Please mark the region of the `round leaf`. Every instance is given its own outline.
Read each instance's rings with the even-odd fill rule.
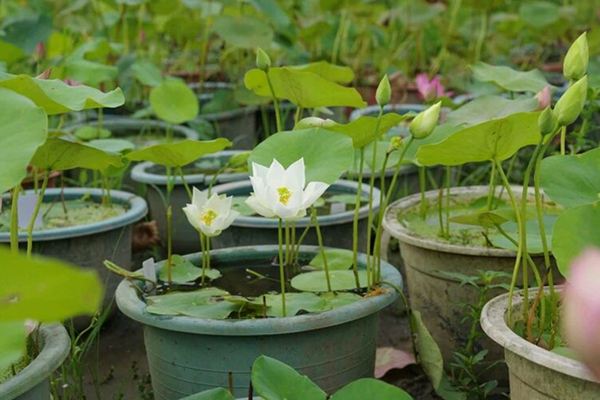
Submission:
[[[256,18],[248,16],[240,16],[222,15],[215,19],[213,29],[221,38],[230,44],[237,47],[253,49],[260,47],[269,47],[273,39],[273,31],[267,24]]]
[[[150,161],[163,166],[172,167],[181,167],[190,163],[196,160],[202,156],[220,151],[232,145],[229,140],[223,138],[220,138],[208,141],[199,141],[189,139],[171,143],[164,143],[151,146],[130,152],[125,156],[132,161]]]
[[[397,387],[376,379],[370,378],[363,378],[350,383],[339,390],[331,397],[331,400],[353,400],[376,399],[412,400],[413,398],[403,390]]]
[[[313,271],[296,275],[291,281],[292,287],[300,291],[315,292],[328,292],[326,276],[325,271]],[[354,273],[352,270],[335,270],[329,272],[331,287],[332,291],[343,291],[356,289],[356,283]],[[359,270],[358,273],[360,287],[367,287],[367,272],[364,270]]]
[[[192,120],[198,115],[199,109],[198,99],[194,92],[183,81],[176,79],[169,79],[164,81],[150,91],[150,104],[152,109],[160,119],[173,124],[180,124]]]

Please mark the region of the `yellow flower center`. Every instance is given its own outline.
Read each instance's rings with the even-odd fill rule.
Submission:
[[[277,191],[279,195],[279,202],[283,204],[283,205],[287,205],[292,194],[288,188],[284,187],[281,187],[277,189]]]
[[[210,226],[213,222],[217,216],[216,212],[210,209],[206,211],[200,216],[201,221],[205,224],[205,225]]]

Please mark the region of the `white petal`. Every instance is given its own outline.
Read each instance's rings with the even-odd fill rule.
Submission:
[[[245,200],[246,204],[251,208],[258,214],[262,216],[267,218],[271,218],[275,216],[274,212],[264,205],[262,203],[259,198],[254,195],[251,195],[250,197]]]
[[[310,182],[307,186],[304,192],[303,197],[303,201],[302,205],[304,208],[308,208],[313,205],[313,204],[318,198],[322,196],[329,186],[328,184],[321,182]]]
[[[285,220],[289,220],[296,219],[298,214],[302,213],[302,209],[294,207],[295,208],[284,206],[283,204],[279,203],[275,205],[274,209],[275,215],[276,215],[280,218]]]
[[[305,166],[303,158],[300,159],[291,164],[287,169],[285,175],[285,180],[291,187],[295,188],[304,189],[305,185]]]
[[[198,222],[200,219],[199,211],[198,210],[194,205],[190,204],[183,208],[183,210],[187,218],[189,223],[196,229],[199,230],[200,228]]]
[[[265,179],[266,184],[273,187],[279,187],[284,186],[285,180],[285,170],[283,166],[275,159],[273,159],[268,172]]]
[[[195,187],[193,187],[192,204],[200,210],[208,200],[208,190],[201,191]]]
[[[252,176],[265,179],[268,171],[268,168],[262,165],[253,162],[252,165]]]

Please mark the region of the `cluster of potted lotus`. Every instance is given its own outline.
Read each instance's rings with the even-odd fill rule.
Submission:
[[[5,206],[0,214],[0,240],[11,246],[1,250],[5,278],[0,286],[0,348],[0,372],[10,371],[0,386],[1,399],[50,399],[49,377],[67,355],[68,337],[58,321],[110,307],[113,296],[122,313],[143,325],[144,339],[155,399],[226,399],[257,396],[267,399],[410,399],[403,390],[369,378],[374,371],[379,312],[400,297],[406,304],[417,358],[441,398],[468,399],[496,395],[509,383],[511,399],[589,399],[600,396],[600,383],[585,364],[598,374],[598,251],[590,250],[577,258],[587,247],[600,246],[597,148],[581,154],[568,154],[569,134],[587,103],[588,44],[584,33],[565,54],[563,73],[570,84],[552,106],[549,87],[525,72],[481,64],[475,75],[511,94],[476,97],[459,106],[433,100],[445,94],[438,81],[419,80],[432,105],[409,108],[390,103],[392,88],[386,75],[375,90],[376,104],[368,108],[357,91],[336,78],[353,72],[325,62],[276,68],[263,50],[256,51],[256,67],[244,75],[245,88],[264,103],[272,102],[276,128],[261,140],[236,132],[205,140],[199,116],[202,100],[180,79],[162,78],[151,86],[144,122],[104,114],[103,108],[119,108],[125,101],[119,89],[104,93],[90,87],[24,75],[0,74],[0,191]],[[149,211],[152,223],[142,221],[158,251],[141,265],[130,269],[132,232]],[[486,186],[453,186],[461,171],[485,162]],[[313,116],[324,108],[358,108],[347,123]],[[90,110],[85,121],[49,128],[49,116]],[[390,237],[398,241],[402,261],[386,262]],[[512,182],[512,165],[520,156],[525,166],[518,186]]]

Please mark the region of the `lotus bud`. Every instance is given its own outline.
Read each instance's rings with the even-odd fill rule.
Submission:
[[[402,148],[403,142],[403,138],[400,136],[395,136],[391,138],[387,151],[388,154],[398,150]]]
[[[376,90],[375,98],[379,106],[383,106],[387,105],[390,101],[391,97],[391,87],[389,79],[386,73],[381,80]]]
[[[536,94],[536,98],[538,102],[538,110],[542,110],[550,106],[551,104],[551,90],[550,86],[546,85],[541,91]]]
[[[596,377],[600,379],[600,249],[587,249],[571,264],[569,278],[564,288],[562,301],[563,309],[563,314],[562,318],[563,328],[569,347],[575,351]]]
[[[582,33],[570,47],[564,59],[563,66],[563,75],[570,80],[573,81],[581,79],[587,73],[589,58],[589,51],[586,32]]]
[[[267,71],[271,66],[271,62],[270,58],[266,52],[259,47],[258,49],[257,47],[256,58],[256,64],[257,68],[262,69],[260,70]]]
[[[300,120],[294,127],[295,130],[303,129],[316,128],[325,128],[330,127],[336,125],[336,122],[330,119],[324,119],[317,117],[307,117]]]
[[[438,122],[440,114],[441,106],[441,102],[437,102],[437,103],[431,106],[427,109],[419,113],[413,120],[410,124],[409,127],[410,132],[415,139],[422,139],[428,136],[432,133]]]
[[[544,136],[552,134],[557,131],[558,125],[555,115],[550,107],[546,107],[540,114],[538,118],[538,125],[541,133],[543,137]]]
[[[558,126],[565,126],[574,122],[582,111],[587,97],[587,91],[588,85],[587,76],[585,76],[571,86],[566,91],[557,102],[554,109],[554,114],[557,120]]]

